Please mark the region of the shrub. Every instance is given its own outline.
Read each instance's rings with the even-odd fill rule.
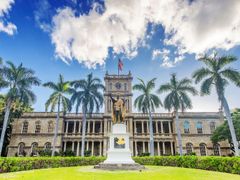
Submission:
[[[91,156],[91,151],[89,150],[85,150],[84,152],[84,156],[87,157]]]
[[[49,149],[43,149],[38,151],[39,156],[51,156],[52,151]]]
[[[95,165],[105,160],[105,158],[103,157],[53,157],[11,157],[9,158],[0,158],[0,173],[7,172],[11,172],[29,170],[33,169],[52,168],[63,167],[78,166]]]
[[[187,155],[189,156],[165,156],[145,157],[134,157],[134,160],[138,163],[144,165],[149,165],[166,166],[170,166],[181,167],[208,170],[231,173],[236,174],[240,174],[240,158],[238,157],[221,157],[211,156],[201,157],[193,156]]]
[[[163,156],[147,157],[149,156],[141,157],[134,157],[135,162],[144,165],[169,166],[200,169],[216,171],[236,174],[240,174],[240,157],[221,157],[211,156],[203,157],[193,156],[187,155],[189,156]],[[46,168],[68,167],[71,166],[79,166],[94,165],[98,164],[106,159],[105,157],[45,157],[10,157],[8,158],[0,158],[0,173],[7,172],[21,171],[26,170]]]

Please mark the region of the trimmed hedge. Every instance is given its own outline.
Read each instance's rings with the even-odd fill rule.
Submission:
[[[191,168],[207,170],[223,172],[236,174],[240,174],[240,157],[223,157],[209,156],[205,157],[189,156],[157,156],[153,157],[134,157],[133,159],[138,163],[144,165],[169,166]],[[0,173],[9,172],[21,171],[26,170],[48,168],[67,167],[74,166],[78,166],[95,165],[105,160],[107,158],[103,157],[54,157],[10,157],[8,158],[0,158]]]
[[[138,163],[144,165],[168,166],[180,167],[189,168],[199,169],[215,171],[230,173],[235,174],[240,174],[240,157],[226,157],[208,156],[204,157],[192,156],[157,156],[153,157],[134,157],[134,160]]]
[[[103,157],[83,157],[85,158],[79,157],[11,157],[7,158],[0,158],[0,173],[20,171],[36,169],[49,168],[67,167],[74,166],[80,166],[95,165],[105,160],[107,158]]]

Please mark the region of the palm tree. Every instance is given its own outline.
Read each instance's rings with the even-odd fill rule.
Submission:
[[[26,68],[21,64],[19,66],[15,66],[12,62],[7,62],[6,65],[1,68],[1,74],[4,80],[5,87],[9,89],[6,95],[6,105],[4,119],[1,135],[0,144],[0,154],[1,156],[3,145],[3,143],[9,119],[10,111],[12,103],[17,100],[22,103],[25,104],[29,104],[33,103],[36,99],[36,95],[32,92],[31,87],[35,85],[38,86],[40,85],[40,80],[35,76],[35,72],[33,70]]]
[[[67,98],[66,95],[70,94],[70,82],[68,81],[64,81],[64,79],[62,75],[60,73],[59,78],[59,79],[57,83],[52,82],[48,82],[42,85],[45,87],[47,87],[53,90],[53,92],[45,104],[46,111],[48,111],[49,106],[51,106],[51,111],[52,113],[55,109],[57,104],[57,115],[55,128],[54,133],[53,143],[52,150],[52,156],[54,156],[55,152],[55,147],[57,138],[59,122],[60,110],[60,106],[61,106],[64,113],[68,111],[71,111],[71,104],[70,99]]]
[[[141,82],[138,84],[136,84],[133,86],[133,90],[137,90],[141,92],[142,94],[136,98],[134,102],[134,106],[139,110],[137,111],[141,111],[144,113],[148,113],[149,115],[149,121],[150,139],[150,155],[153,156],[154,156],[154,146],[153,127],[152,116],[152,112],[154,112],[155,108],[157,108],[160,106],[162,106],[162,104],[160,100],[157,95],[153,94],[152,95],[152,91],[155,87],[155,82],[156,78],[154,78],[146,83],[141,79],[139,78],[137,79]]]
[[[218,99],[221,104],[221,107],[223,107],[228,123],[234,147],[235,152],[235,156],[239,156],[239,153],[238,144],[235,132],[228,103],[225,97],[225,89],[227,85],[231,82],[235,84],[236,86],[240,86],[240,72],[230,67],[229,66],[229,65],[237,60],[237,58],[233,56],[227,56],[217,57],[217,56],[216,52],[213,57],[208,56],[204,56],[204,57],[200,59],[205,65],[205,67],[203,67],[193,73],[193,78],[195,79],[195,83],[200,83],[198,82],[203,81],[201,85],[201,95],[209,95],[211,92],[212,87],[215,86],[216,91],[218,96]]]
[[[197,92],[193,86],[191,86],[191,82],[192,83],[190,79],[185,78],[181,80],[177,80],[176,75],[177,74],[172,74],[171,77],[170,82],[162,85],[160,87],[158,90],[159,93],[169,93],[166,97],[164,101],[164,107],[169,111],[174,110],[176,117],[176,122],[177,136],[179,147],[179,153],[182,157],[183,154],[182,145],[181,131],[179,123],[179,117],[178,112],[180,109],[183,113],[186,109],[191,109],[192,107],[192,103],[190,97],[188,96],[188,92],[189,93],[196,96]]]
[[[92,112],[93,114],[94,108],[98,113],[103,103],[103,96],[101,92],[98,90],[104,90],[104,85],[102,84],[100,79],[96,78],[93,77],[92,73],[88,75],[86,80],[81,80],[73,81],[71,84],[73,88],[72,91],[73,91],[71,99],[72,104],[76,104],[76,112],[77,114],[81,105],[82,109],[83,116],[82,125],[82,141],[81,152],[81,156],[84,156],[85,142],[86,123],[86,119],[87,115],[91,116]]]

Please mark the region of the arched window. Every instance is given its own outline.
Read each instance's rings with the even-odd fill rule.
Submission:
[[[203,133],[202,122],[197,122],[197,132],[198,134],[202,134]]]
[[[22,133],[27,133],[28,131],[28,123],[29,122],[25,121],[23,123],[22,129]]]
[[[211,121],[213,122],[210,122],[210,130],[212,134],[215,130],[216,129],[215,122]]]
[[[44,148],[47,150],[51,150],[51,144],[52,143],[48,142],[46,144],[45,142]]]
[[[48,123],[48,133],[54,132],[53,131],[54,127],[53,128],[53,123],[54,122],[50,121]]]
[[[190,130],[190,126],[188,121],[185,121],[184,124],[184,133],[188,134],[190,132],[189,128]]]
[[[33,144],[32,142],[31,151],[31,155],[34,156],[38,155],[38,143],[34,142]]]
[[[35,133],[40,133],[41,129],[41,123],[42,122],[38,121],[35,123]]]
[[[19,142],[18,149],[18,156],[25,156],[25,150],[24,152],[25,145],[22,141],[20,144]]]
[[[191,154],[193,151],[193,147],[192,143],[187,143],[186,146],[186,154]]]
[[[200,150],[200,155],[202,156],[206,156],[207,152],[206,154],[206,145],[203,143],[202,142],[199,146]]]
[[[214,144],[213,147],[213,152],[215,156],[220,156],[220,145],[218,144]]]

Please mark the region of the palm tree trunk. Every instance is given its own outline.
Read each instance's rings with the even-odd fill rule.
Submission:
[[[85,143],[85,139],[86,125],[86,116],[85,107],[83,107],[83,114],[82,129],[82,141],[81,152],[81,156],[84,157]]]
[[[234,147],[235,152],[235,156],[239,156],[239,152],[238,143],[236,136],[235,130],[234,127],[232,120],[231,114],[230,111],[229,106],[225,97],[223,95],[222,99],[222,103],[224,110],[228,123],[232,139]]]
[[[2,151],[3,145],[5,137],[5,135],[8,123],[9,117],[11,106],[12,101],[11,100],[7,100],[7,104],[5,112],[3,124],[2,129],[0,143],[0,157],[2,153]]]
[[[152,115],[150,109],[149,112],[149,124],[150,138],[150,156],[154,156],[154,143],[153,128]]]
[[[183,154],[182,144],[182,140],[180,126],[179,117],[178,112],[179,111],[175,110],[176,116],[176,125],[177,133],[177,137],[179,148],[179,153],[181,157]]]
[[[55,147],[57,138],[58,130],[59,123],[60,109],[60,95],[58,99],[58,104],[57,115],[55,128],[53,141],[53,145],[51,157],[52,156],[56,155],[55,154]]]

